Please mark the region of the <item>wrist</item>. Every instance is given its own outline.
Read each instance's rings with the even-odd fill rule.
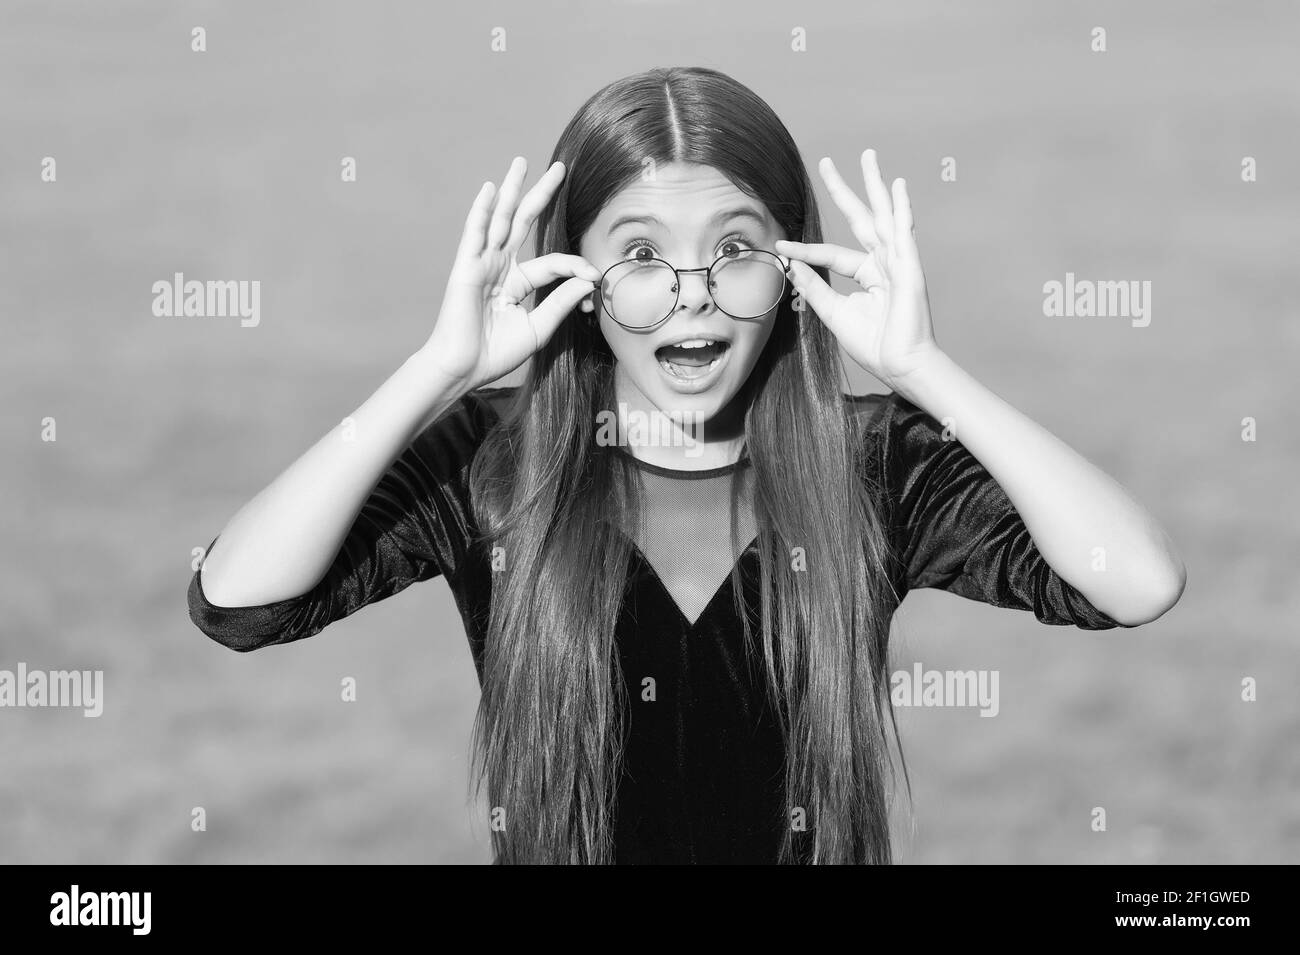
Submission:
[[[919,407],[925,407],[926,403],[946,381],[950,381],[958,370],[958,366],[949,355],[936,345],[926,350],[905,373],[891,377],[884,382],[892,390]]]
[[[471,372],[459,372],[448,370],[446,359],[447,351],[437,339],[432,337],[408,357],[406,363],[416,369],[430,381],[444,387],[457,388],[467,392],[479,386]]]
[[[410,355],[404,363],[400,373],[420,395],[422,405],[427,408],[426,420],[437,416],[461,398],[478,387],[469,376],[451,374],[444,367],[437,353],[436,347],[427,344]]]

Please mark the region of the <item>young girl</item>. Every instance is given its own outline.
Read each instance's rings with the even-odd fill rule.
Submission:
[[[819,172],[861,249],[824,244],[812,185],[791,135],[764,101],[725,74],[704,68],[655,69],[614,82],[585,103],[560,137],[550,169],[525,193],[525,161],[517,157],[498,190],[487,182],[472,203],[432,335],[360,408],[246,504],[213,541],[188,593],[191,618],[206,635],[240,652],[302,639],[366,605],[439,574],[449,582],[464,622],[482,689],[473,742],[476,774],[487,787],[497,863],[890,862],[887,638],[892,613],[910,588],[935,587],[1086,630],[1137,626],[1161,616],[1181,595],[1186,573],[1164,531],[1120,485],[972,378],[936,345],[904,180],[886,188],[872,150],[862,153],[865,204],[826,159]],[[844,396],[839,348],[891,389],[886,395]],[[521,387],[486,387],[531,359]],[[520,263],[515,256],[536,223],[538,257]],[[862,286],[848,296],[830,289],[829,271]]]

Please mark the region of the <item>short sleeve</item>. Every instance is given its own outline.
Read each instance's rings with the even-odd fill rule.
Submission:
[[[200,572],[193,573],[187,597],[191,619],[203,633],[227,647],[241,652],[295,641],[317,634],[329,624],[379,600],[392,596],[415,582],[442,575],[452,580],[464,570],[474,530],[469,490],[469,472],[475,452],[513,389],[499,388],[472,392],[423,430],[385,472],[365,502],[327,573],[311,590],[299,596],[259,606],[223,607],[212,604],[203,592]]]
[[[896,393],[855,397],[854,404],[877,482],[885,494],[884,509],[895,556],[895,584],[900,600],[909,589],[937,588],[999,607],[1031,611],[1041,623],[1099,630],[1125,626],[1093,606],[1087,598],[1054,571],[1042,556],[1009,497],[983,465],[955,437],[945,440],[942,427],[928,413]]]

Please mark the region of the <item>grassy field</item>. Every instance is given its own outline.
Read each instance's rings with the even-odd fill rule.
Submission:
[[[1300,530],[1295,508],[1300,320],[1295,298],[1300,100],[1292,62],[1300,9],[1277,4],[981,5],[746,4],[744,18],[701,6],[571,3],[557,17],[538,5],[502,3],[472,13],[404,5],[8,4],[0,48],[4,134],[0,139],[2,504],[0,667],[103,669],[106,711],[98,720],[60,709],[0,709],[0,862],[487,862],[486,827],[467,795],[466,759],[478,685],[446,584],[421,584],[297,644],[239,656],[206,639],[186,617],[190,561],[240,505],[360,402],[428,335],[464,212],[483,179],[500,180],[513,154],[527,155],[534,181],[571,112],[608,80],[653,65],[710,65],[749,83],[788,122],[810,169],[827,153],[849,172],[863,147],[878,148],[886,175],[908,178],[940,342],[968,370],[1127,485],[1171,532],[1190,570],[1183,601],[1160,621],[1135,630],[1085,633],[934,591],[911,594],[896,619],[895,666],[1000,670],[1001,715],[936,709],[899,712],[915,798],[897,822],[904,862],[1279,862],[1300,860],[1300,695],[1295,692]],[[262,323],[153,317],[151,284],[174,274],[262,282]],[[1044,318],[1041,286],[1066,276],[1153,282],[1153,321]],[[822,201],[830,239],[851,241],[831,202]],[[339,182],[341,157],[357,157],[358,182]],[[207,28],[207,53],[190,51],[192,27]],[[1106,27],[1108,52],[1089,51],[1093,27]],[[358,701],[340,702],[342,678],[357,679]],[[1090,831],[1094,806],[1107,808],[1108,831]],[[1242,157],[1255,157],[1259,181],[1241,181]],[[1244,677],[1258,680],[1258,702],[1240,701]],[[957,181],[939,181],[943,157],[957,159]],[[489,51],[492,28],[505,27],[506,52]],[[1258,441],[1240,440],[1245,416],[1258,420]],[[807,30],[807,53],[789,49],[794,28]],[[45,156],[57,160],[57,182],[40,181]],[[56,419],[57,442],[40,440],[45,417]],[[207,831],[191,831],[193,808],[205,808]]]

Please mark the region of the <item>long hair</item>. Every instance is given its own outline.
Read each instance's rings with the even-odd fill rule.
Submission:
[[[638,508],[635,479],[622,455],[595,442],[596,413],[613,405],[612,357],[597,324],[575,310],[532,360],[516,400],[485,440],[471,468],[471,493],[481,534],[505,555],[505,573],[494,573],[474,746],[474,772],[505,825],[492,827],[495,863],[607,863],[614,860],[613,829],[626,700],[614,640],[632,549],[619,518]],[[747,641],[760,628],[767,686],[786,741],[786,808],[807,826],[787,825],[778,862],[887,863],[891,857],[885,781],[891,770],[885,712],[893,719],[887,688],[886,541],[840,384],[844,374],[834,338],[816,316],[786,297],[768,341],[742,393],[759,550],[758,606],[748,606],[742,585],[733,588]],[[551,159],[565,162],[566,177],[537,223],[537,254],[573,252],[607,200],[642,175],[647,161],[698,163],[713,167],[768,208],[791,239],[822,241],[812,184],[788,130],[761,97],[723,73],[705,68],[663,68],[621,78],[590,97],[566,126]],[[558,281],[537,292],[539,302]]]

